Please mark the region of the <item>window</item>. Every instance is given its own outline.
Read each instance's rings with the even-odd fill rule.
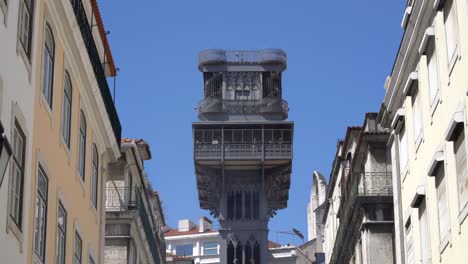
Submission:
[[[47,216],[48,182],[47,176],[40,166],[38,170],[37,186],[36,203],[35,218],[34,241],[34,250],[36,254],[43,263],[45,260],[46,234]]]
[[[407,166],[408,155],[407,150],[407,140],[405,128],[403,127],[400,133],[399,151],[400,171],[401,175],[404,176],[403,174],[406,172]]]
[[[80,114],[79,140],[78,145],[79,145],[78,162],[78,170],[79,174],[83,180],[84,182],[85,178],[85,169],[86,149],[86,128],[87,130],[86,120],[82,111]]]
[[[421,102],[419,94],[419,91],[417,87],[414,87],[413,90],[412,102],[413,118],[413,122],[414,136],[415,144],[419,144],[420,141],[422,137],[422,115]],[[412,85],[416,86],[416,83]]]
[[[414,260],[413,243],[411,220],[410,222],[409,220],[406,226],[406,232],[405,230],[406,236],[406,254],[407,264],[414,264]]]
[[[421,254],[421,259],[423,264],[428,264],[432,263],[431,258],[431,249],[429,231],[429,227],[427,215],[426,204],[425,200],[424,198],[419,207],[419,216],[420,232]]]
[[[93,150],[92,169],[92,187],[91,185],[92,191],[92,195],[91,197],[94,208],[97,208],[98,200],[98,183],[99,163],[99,156],[97,148],[95,144],[93,146]]]
[[[43,54],[42,77],[42,92],[50,108],[52,109],[53,84],[54,59],[55,53],[55,45],[53,35],[51,30],[49,26],[46,26],[45,31],[45,37],[44,35],[45,40]]]
[[[433,39],[428,45],[426,52],[427,57],[428,69],[429,83],[429,87],[430,105],[433,106],[437,98],[439,90],[439,85],[438,68],[436,55],[435,44]]]
[[[62,128],[61,126],[62,133],[62,137],[64,140],[68,148],[70,148],[70,140],[71,120],[72,98],[72,87],[70,78],[68,72],[65,72],[64,83],[63,103],[62,104]]]
[[[19,17],[19,40],[25,52],[28,59],[32,58],[31,57],[31,50],[32,30],[33,14],[34,0],[20,0]]]
[[[65,264],[65,259],[66,241],[66,237],[67,217],[67,213],[63,206],[61,202],[59,202],[57,221],[57,237],[56,246],[57,244],[56,263],[59,264]]]
[[[193,245],[191,244],[185,244],[183,245],[176,245],[176,255],[179,256],[193,256]]]
[[[448,197],[446,180],[445,173],[443,165],[438,165],[435,172],[436,178],[437,203],[438,209],[439,235],[440,243],[443,244],[448,242],[448,237],[450,229],[449,211],[448,204]]]
[[[254,191],[236,191],[234,192],[229,192],[227,196],[227,219],[231,220],[235,219],[239,220],[244,219],[242,220],[259,219],[259,193]]]
[[[455,158],[456,172],[458,185],[459,203],[459,207],[461,211],[468,202],[468,178],[466,146],[465,141],[465,133],[462,125],[458,127],[461,131],[458,132],[456,137],[454,141],[454,152]]]
[[[80,235],[75,230],[75,240],[74,251],[73,264],[81,264],[82,262],[82,239]]]
[[[203,255],[214,255],[218,254],[218,250],[217,249],[218,247],[217,242],[205,242],[203,245]]]
[[[457,50],[458,40],[457,18],[456,11],[456,7],[453,0],[447,0],[445,4],[443,12],[444,16],[445,32],[446,39],[447,59],[450,67],[453,64]]]
[[[23,200],[24,178],[25,160],[25,136],[19,125],[16,120],[13,130],[12,143],[12,154],[10,174],[11,175],[10,192],[10,215],[12,219],[20,230],[22,229],[22,222]]]
[[[95,264],[95,262],[92,256],[89,256],[89,260],[88,263],[91,264]]]

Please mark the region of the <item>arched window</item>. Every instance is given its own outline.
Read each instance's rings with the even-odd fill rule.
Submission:
[[[92,166],[92,178],[91,189],[92,194],[91,196],[93,205],[97,210],[98,198],[98,186],[99,166],[99,153],[96,144],[94,144],[93,147]]]
[[[53,85],[54,60],[55,52],[55,44],[52,32],[49,26],[47,24],[45,28],[44,41],[43,59],[42,70],[42,92],[50,108],[52,109]]]
[[[81,110],[80,117],[79,137],[78,148],[78,171],[80,176],[81,176],[84,182],[85,179],[85,169],[86,149],[86,128],[87,130],[86,120],[84,115],[82,111]]]
[[[256,241],[253,248],[253,254],[254,262],[252,263],[256,264],[260,263],[260,247],[257,241]]]
[[[250,242],[247,242],[244,249],[245,258],[245,262],[246,264],[250,264],[252,263],[251,259],[252,261],[252,248]]]
[[[244,264],[243,259],[243,247],[241,242],[240,241],[237,243],[236,250],[236,254],[235,259],[236,257],[237,262],[234,263],[239,264]]]
[[[62,112],[62,136],[68,148],[69,146],[70,149],[70,142],[71,120],[72,98],[72,86],[70,78],[68,72],[65,72],[64,81],[64,91],[63,95]]]
[[[229,264],[233,264],[234,262],[234,246],[232,242],[233,241],[229,241],[227,248],[227,263]]]

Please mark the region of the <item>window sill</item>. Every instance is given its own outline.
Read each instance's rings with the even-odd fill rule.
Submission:
[[[52,110],[47,101],[47,100],[43,94],[42,91],[38,91],[40,92],[40,103],[47,112],[49,116],[51,128],[53,128],[53,114]]]
[[[3,22],[6,28],[7,23],[8,9],[8,7],[3,0],[0,0],[0,9],[3,13],[3,20],[4,20]]]
[[[445,250],[450,243],[451,239],[451,231],[449,230],[447,234],[444,237],[440,243],[439,248],[440,254],[441,259],[442,257],[442,255]]]
[[[17,39],[17,48],[16,46],[17,55],[19,55],[22,59],[25,65],[26,69],[28,73],[28,80],[30,85],[31,83],[31,73],[32,69],[31,60],[27,55],[19,39]]]
[[[458,61],[460,56],[459,57],[458,47],[455,49],[457,50],[455,54],[453,55],[451,60],[450,61],[448,65],[448,85],[450,85],[450,78],[452,74],[452,73],[457,61]]]
[[[61,146],[64,150],[67,156],[68,165],[70,168],[70,158],[71,154],[70,147],[68,147],[68,146],[63,138],[63,136],[60,136],[60,144]]]
[[[83,178],[80,176],[78,170],[77,173],[75,175],[75,180],[80,183],[80,184],[82,191],[82,195],[84,199],[85,197],[85,184]]]
[[[400,172],[402,174],[400,175],[403,175],[402,179],[402,183],[404,183],[407,177],[407,175],[411,174],[409,172],[408,166],[407,166]]]
[[[11,231],[16,239],[18,240],[20,252],[21,254],[23,251],[23,234],[11,217],[9,212],[8,211],[7,222],[7,233],[9,233]]]
[[[467,202],[460,211],[458,218],[459,223],[460,227],[464,222],[466,219],[468,215],[468,202]],[[459,230],[459,233],[461,233],[461,227]]]
[[[420,137],[415,141],[415,153],[418,153],[419,149],[421,145],[424,140],[422,135],[422,131],[419,133],[421,133]],[[417,155],[415,155],[415,160],[417,159]]]
[[[436,96],[436,98],[434,102],[432,103],[431,108],[431,126],[433,123],[433,118],[437,109],[438,109],[439,104],[443,101],[440,100],[440,94],[439,92]]]

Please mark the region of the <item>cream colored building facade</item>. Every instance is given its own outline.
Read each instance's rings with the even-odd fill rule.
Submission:
[[[387,92],[380,113],[380,119],[383,126],[391,128],[392,134],[387,145],[391,148],[395,211],[395,247],[397,263],[466,263],[468,243],[468,193],[467,152],[468,80],[468,0],[432,0],[428,1],[414,0],[408,2],[402,23],[405,30],[401,45],[391,74],[387,79],[385,86]]]
[[[38,32],[38,9],[25,10],[24,1],[0,0],[0,120],[4,130],[4,136],[14,151],[14,157],[10,158],[10,162],[4,174],[2,168],[0,178],[4,176],[0,186],[0,263],[25,263],[28,255],[28,234],[32,232],[30,227],[31,215],[29,211],[31,195],[27,189],[31,182],[31,168],[27,166],[32,160],[33,117],[35,92],[34,83],[36,76],[36,70],[38,42],[33,40],[37,38]],[[18,15],[23,12],[27,13],[21,18],[28,18],[31,23],[25,23]],[[6,152],[2,147],[1,153]]]
[[[105,77],[115,75],[115,68],[96,1],[60,0],[0,0],[0,93],[1,97],[0,114],[6,137],[11,145],[13,152],[5,178],[0,190],[1,227],[0,238],[0,256],[5,263],[104,263],[105,222],[105,186],[109,164],[116,161],[120,156],[121,127]]]

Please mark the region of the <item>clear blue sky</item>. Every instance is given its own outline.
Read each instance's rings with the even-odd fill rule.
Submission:
[[[288,208],[280,211],[270,223],[270,238],[282,243],[293,242],[291,236],[277,235],[276,231],[287,231],[294,227],[300,230],[307,236],[306,207],[310,194],[312,172],[317,169],[328,178],[338,139],[343,138],[347,126],[361,125],[366,112],[378,111],[385,92],[383,86],[386,77],[391,71],[403,32],[400,26],[406,0],[377,1],[373,0],[350,1],[274,0],[241,0],[231,1],[209,0],[175,0],[167,1],[147,0],[131,1],[115,0],[109,1],[99,0],[106,30],[110,31],[109,39],[116,65],[121,69],[117,82],[117,94],[116,103],[123,127],[123,135],[127,137],[142,138],[149,142],[154,159],[146,163],[146,169],[155,189],[161,194],[167,223],[176,228],[178,219],[190,218],[195,221],[201,216],[209,213],[199,208],[193,162],[191,124],[198,117],[194,108],[203,95],[202,75],[197,69],[197,55],[200,50],[208,48],[242,49],[283,48],[288,54],[288,67],[283,80],[284,98],[289,102],[290,110],[289,119],[295,121],[294,155],[292,181]]]

